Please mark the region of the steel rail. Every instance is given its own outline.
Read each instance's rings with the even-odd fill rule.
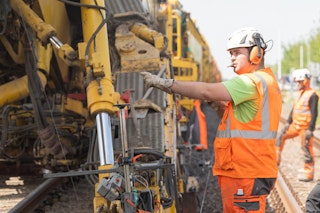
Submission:
[[[292,193],[288,185],[282,175],[281,172],[278,172],[278,175],[277,180],[275,185],[275,189],[276,189],[284,209],[288,213],[303,213],[304,211],[300,204],[299,205],[300,201],[298,201]]]
[[[9,211],[7,212],[10,213],[22,213],[20,212],[26,213],[33,212],[34,209],[39,206],[39,202],[40,204],[45,198],[48,193],[59,184],[62,182],[63,178],[52,178],[48,179],[42,183],[34,190],[30,193],[21,201]]]

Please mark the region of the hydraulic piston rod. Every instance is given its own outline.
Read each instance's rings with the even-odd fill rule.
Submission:
[[[113,144],[112,146],[111,127],[110,116],[106,113],[98,113],[96,116],[97,130],[98,138],[98,142],[100,161],[100,165],[107,165],[105,164],[113,165],[114,163]]]

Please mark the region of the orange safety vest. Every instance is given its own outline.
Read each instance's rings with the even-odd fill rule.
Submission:
[[[216,139],[214,143],[215,161],[212,174],[226,176],[234,178],[273,178],[277,177],[277,168],[275,143],[282,107],[282,99],[280,90],[275,77],[271,69],[266,69],[257,71],[246,75],[256,84],[259,95],[259,101],[258,99],[259,108],[253,120],[246,123],[239,122],[234,115],[232,103],[229,102],[225,111],[221,122],[218,128]]]
[[[295,102],[292,115],[293,123],[297,129],[308,129],[310,122],[312,117],[309,105],[309,101],[311,96],[315,93],[315,90],[314,90],[310,88],[310,89],[302,91],[299,92],[299,97]]]

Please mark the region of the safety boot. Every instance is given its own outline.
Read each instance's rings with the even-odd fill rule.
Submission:
[[[304,177],[300,177],[298,180],[302,182],[308,182],[313,181],[313,177],[312,179],[310,178]]]
[[[303,175],[298,176],[298,180],[302,182],[308,182],[313,181],[313,174],[312,176],[310,175],[305,174]]]
[[[305,166],[302,172],[303,173],[298,176],[298,180],[304,182],[308,182],[313,181],[314,175],[314,166],[309,164],[305,164]]]

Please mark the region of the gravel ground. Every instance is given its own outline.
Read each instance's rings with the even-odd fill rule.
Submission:
[[[43,179],[38,177],[34,177],[28,176],[23,178],[19,177],[14,177],[0,176],[0,212],[3,213],[7,212],[11,209],[34,189],[43,182]]]
[[[303,169],[304,162],[303,159],[303,154],[301,148],[300,141],[297,137],[293,139],[290,139],[286,141],[282,154],[281,159],[280,169],[289,181],[295,191],[298,195],[303,206],[305,207],[305,202],[309,193],[315,185],[319,182],[320,178],[320,151],[314,148],[315,160],[315,167],[314,165],[315,171],[314,180],[309,182],[302,182],[298,180],[299,176],[302,174],[299,170]]]
[[[45,205],[44,207],[45,213],[51,213],[72,212],[83,213],[94,212],[93,208],[94,188],[93,186],[89,184],[85,178],[76,178],[63,188],[62,188],[56,192],[56,196],[51,197],[53,205]]]

